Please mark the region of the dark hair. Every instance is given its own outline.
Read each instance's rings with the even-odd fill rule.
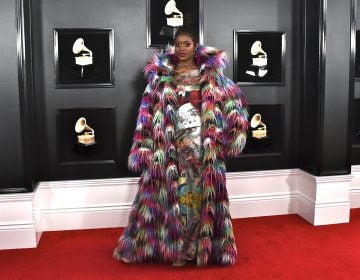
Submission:
[[[193,28],[189,26],[181,26],[176,32],[174,42],[178,36],[181,35],[185,35],[190,37],[195,44],[199,43],[198,42],[198,37],[197,33],[194,28]]]

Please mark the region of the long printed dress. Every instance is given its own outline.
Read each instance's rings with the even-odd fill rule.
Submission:
[[[184,229],[184,248],[181,256],[183,260],[195,260],[197,252],[197,243],[199,235],[199,231],[201,215],[200,206],[201,208],[201,165],[202,159],[201,130],[200,105],[199,70],[195,69],[184,72],[175,76],[175,81],[177,85],[176,90],[178,101],[178,106],[176,116],[176,148],[179,162],[178,163],[179,177],[177,194],[179,205],[179,212]]]

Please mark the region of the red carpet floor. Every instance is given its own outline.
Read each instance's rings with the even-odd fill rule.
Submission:
[[[315,227],[296,215],[292,215],[239,219],[233,221],[239,254],[238,264],[231,267],[216,266],[212,265],[204,268],[197,268],[192,262],[184,267],[173,267],[169,264],[155,263],[133,264],[129,265],[117,262],[112,259],[112,251],[121,232],[121,228],[54,232],[44,232],[37,248],[16,250],[0,250],[0,279],[151,279],[187,280],[192,279],[339,279],[360,279],[360,209],[352,209],[351,214],[351,222],[347,224],[331,225]]]

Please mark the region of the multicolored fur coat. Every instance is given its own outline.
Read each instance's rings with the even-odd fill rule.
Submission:
[[[173,262],[179,261],[184,242],[181,222],[177,212],[176,190],[178,185],[177,155],[175,145],[175,116],[177,105],[177,99],[173,77],[174,67],[177,62],[173,47],[168,47],[165,52],[155,54],[144,69],[148,83],[142,98],[128,164],[129,168],[135,171],[142,171],[138,189],[129,218],[128,224],[119,240],[118,246],[114,251],[114,257],[119,260],[125,258],[132,262],[140,262],[149,260]],[[234,264],[237,258],[237,253],[231,221],[225,175],[225,156],[238,156],[244,147],[246,140],[246,132],[248,125],[248,115],[245,98],[238,86],[225,76],[222,72],[229,58],[225,52],[210,47],[198,46],[195,53],[195,61],[200,70],[201,78],[201,110],[203,154],[202,169],[202,207],[197,256],[197,266],[203,266],[209,263]]]

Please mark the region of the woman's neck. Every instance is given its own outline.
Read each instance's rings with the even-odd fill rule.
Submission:
[[[177,65],[178,68],[190,68],[194,66],[194,62],[193,59],[190,59],[186,61],[179,61],[179,63]]]

